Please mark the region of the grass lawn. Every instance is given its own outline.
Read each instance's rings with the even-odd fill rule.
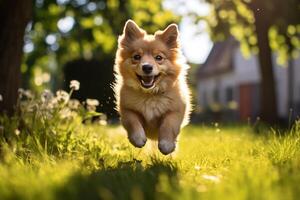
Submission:
[[[25,133],[22,129],[15,139],[8,143],[1,137],[0,166],[0,199],[41,199],[45,200],[50,199],[141,199],[209,199],[299,199],[300,193],[300,126],[297,127],[286,136],[278,136],[271,130],[255,134],[251,127],[243,126],[210,127],[202,126],[189,126],[183,129],[179,142],[179,147],[176,153],[170,156],[163,156],[157,149],[157,144],[148,141],[147,146],[142,149],[137,149],[131,146],[127,140],[124,130],[119,126],[76,125],[73,129],[54,141],[42,140],[34,135],[23,137]]]

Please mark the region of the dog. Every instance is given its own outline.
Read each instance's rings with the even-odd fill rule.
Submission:
[[[127,131],[129,141],[136,147],[142,148],[145,145],[147,138],[158,141],[158,147],[161,153],[165,155],[172,153],[176,147],[177,138],[182,127],[188,124],[191,109],[190,98],[190,92],[186,80],[187,69],[190,67],[187,65],[180,49],[178,25],[174,24],[169,25],[165,30],[156,31],[153,35],[149,34],[138,26],[133,20],[128,20],[124,26],[123,33],[118,39],[118,49],[117,49],[114,69],[115,73],[115,79],[114,90],[116,98],[117,109],[120,115],[120,119],[123,126]]]

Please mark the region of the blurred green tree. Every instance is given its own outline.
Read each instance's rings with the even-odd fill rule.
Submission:
[[[56,65],[61,65],[70,60],[80,57],[87,58],[97,57],[114,54],[116,47],[117,36],[121,33],[124,24],[127,19],[132,18],[139,24],[143,26],[146,30],[151,31],[164,26],[168,23],[172,22],[176,19],[172,12],[164,10],[160,0],[149,1],[135,0],[130,1],[120,0],[100,0],[96,1],[84,0],[37,0],[34,10],[33,20],[25,40],[28,44],[32,43],[34,46],[27,54],[24,69],[27,73],[35,73],[26,68],[37,65],[48,65],[49,57],[55,57]],[[43,57],[48,57],[44,61]]]
[[[204,0],[211,5],[212,9],[211,15],[205,19],[208,23],[210,32],[213,40],[222,40],[231,35],[240,41],[241,49],[245,56],[250,55],[250,52],[254,53],[258,53],[258,57],[260,68],[261,78],[261,119],[266,122],[273,123],[278,119],[276,96],[275,84],[272,59],[272,50],[278,54],[277,61],[282,64],[293,58],[297,57],[299,53],[300,43],[300,2],[297,0],[215,0]]]
[[[161,0],[145,1],[141,0],[51,0],[36,0],[33,6],[33,17],[26,29],[24,50],[25,54],[24,61],[21,67],[23,77],[23,87],[30,87],[40,91],[46,85],[50,85],[55,89],[61,86],[64,79],[63,73],[63,66],[73,60],[97,60],[105,66],[98,66],[112,69],[101,71],[101,76],[98,81],[102,81],[102,77],[112,80],[113,73],[112,72],[114,61],[115,51],[117,47],[117,38],[121,33],[126,20],[130,18],[134,20],[147,31],[154,32],[155,30],[164,28],[168,24],[174,22],[178,22],[179,18],[170,11],[164,9]],[[111,94],[109,96],[113,99],[110,84],[106,84],[106,90],[110,90]],[[109,107],[114,107],[110,103]],[[101,87],[99,93],[101,96]]]

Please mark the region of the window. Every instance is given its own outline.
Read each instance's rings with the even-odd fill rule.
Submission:
[[[213,98],[215,103],[219,103],[220,100],[219,89],[215,88],[217,89],[214,89],[213,94]]]
[[[230,102],[234,100],[233,95],[233,88],[232,87],[228,87],[227,89],[226,87],[226,102]]]
[[[202,106],[205,106],[203,107],[207,106],[207,92],[204,90],[202,94]]]

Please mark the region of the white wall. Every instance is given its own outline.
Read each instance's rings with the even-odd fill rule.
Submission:
[[[198,82],[197,86],[198,90],[198,105],[199,105],[203,107],[209,106],[207,105],[205,105],[204,106],[205,102],[213,103],[213,93],[214,89],[216,86],[215,80],[213,79],[208,79],[199,81]],[[204,99],[205,98],[207,99]]]
[[[293,62],[295,63],[293,63],[295,68],[294,73],[295,71],[294,76],[295,83],[294,92],[295,102],[300,102],[300,58],[298,58],[298,59]]]
[[[239,84],[248,83],[256,83],[260,82],[260,74],[258,66],[258,61],[256,56],[252,56],[249,58],[245,58],[240,51],[239,47],[238,49],[237,47],[234,52],[233,59],[233,64],[235,68],[235,72],[237,81]]]
[[[229,86],[230,87],[234,89],[234,99],[238,97],[236,93],[237,90],[233,87],[236,87],[237,83],[237,79],[234,73],[232,73],[234,72],[228,73],[217,76],[199,81],[197,86],[198,90],[198,94],[197,98],[198,100],[198,104],[201,106],[205,106],[203,102],[209,102],[208,104],[214,103],[214,92],[216,88],[220,91],[219,96],[219,100],[221,101],[217,102],[223,104],[221,105],[226,105],[226,90]],[[207,99],[205,101],[204,98],[206,98]],[[206,97],[204,95],[205,92]]]
[[[276,89],[277,95],[277,104],[278,114],[280,117],[284,117],[288,116],[289,111],[288,106],[288,72],[288,68],[283,66],[279,66],[276,61],[276,57],[277,56],[273,55],[273,62],[274,68]]]

